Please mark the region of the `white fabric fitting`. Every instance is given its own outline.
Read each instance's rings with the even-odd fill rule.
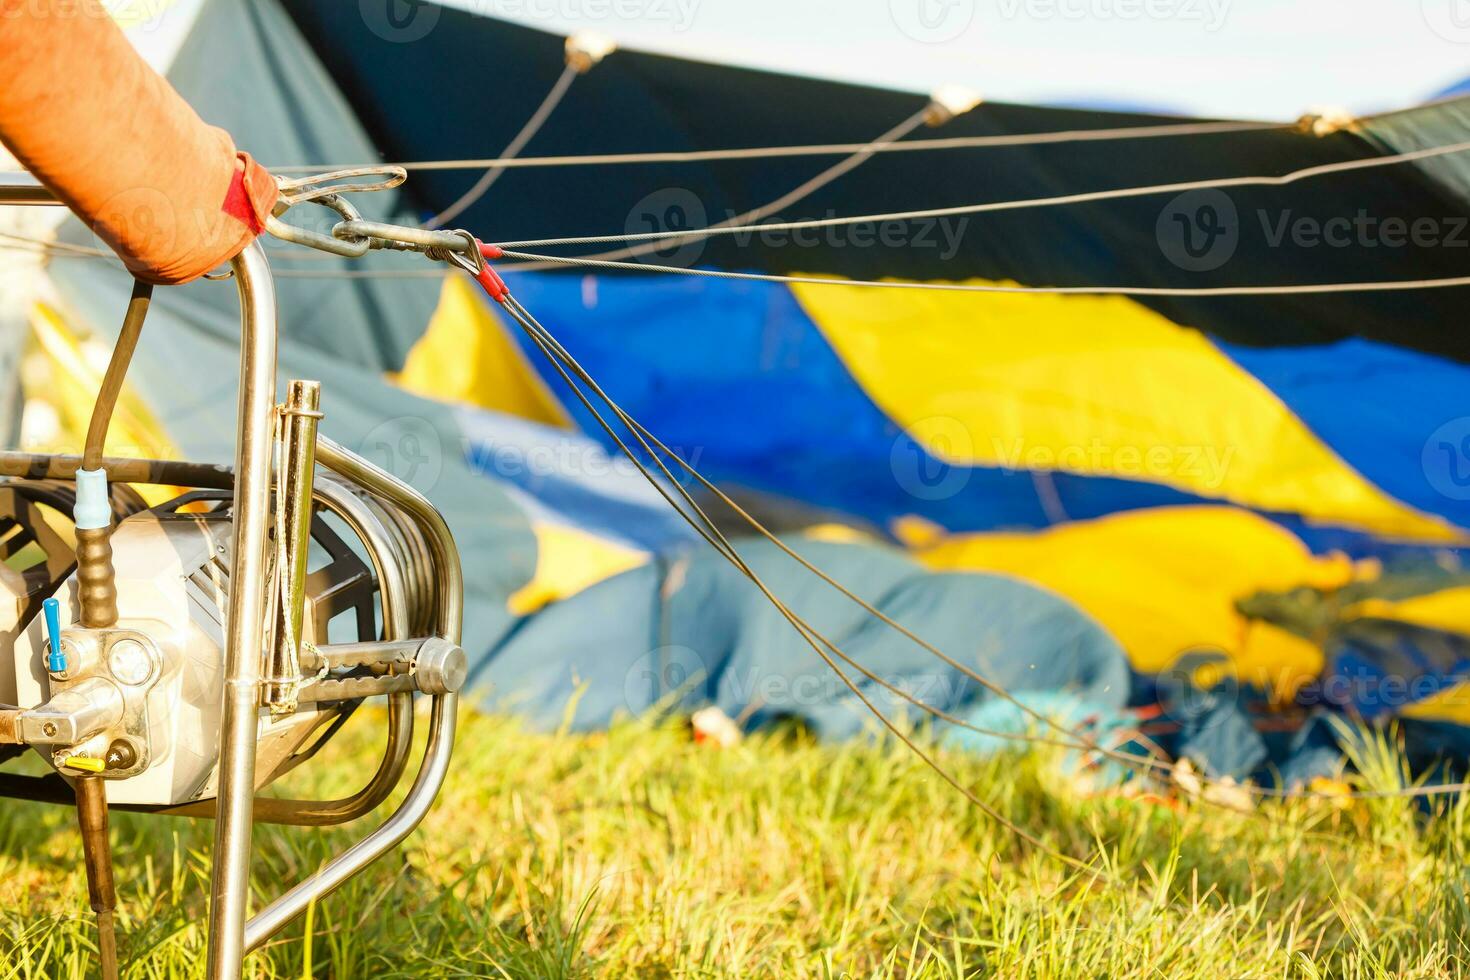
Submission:
[[[106,472],[102,469],[92,470],[78,469],[76,473],[76,500],[73,514],[76,528],[80,530],[107,528],[111,523],[112,517]]]

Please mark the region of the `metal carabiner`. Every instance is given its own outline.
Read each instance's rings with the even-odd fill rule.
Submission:
[[[385,166],[341,170],[294,180],[278,180],[280,194],[272,213],[265,221],[266,232],[279,239],[349,258],[361,257],[371,249],[418,251],[435,260],[448,261],[476,276],[486,264],[476,239],[466,230],[438,230],[367,220],[340,195],[346,192],[383,190],[399,186],[407,177],[403,167]],[[335,224],[330,235],[289,224],[281,218],[292,206],[309,202],[332,209],[343,219]],[[351,183],[350,178],[379,174],[383,179]]]
[[[284,222],[279,216],[292,206],[288,201],[283,208],[279,201],[272,214],[265,219],[265,230],[274,237],[296,244],[314,248],[344,257],[354,258],[364,256],[371,244],[369,240],[347,241]],[[358,221],[362,216],[351,204],[334,193],[327,192],[307,199],[317,204],[332,209],[346,221]]]
[[[425,228],[364,220],[348,220],[338,223],[333,230],[334,237],[347,242],[369,241],[369,248],[420,252],[435,261],[450,261],[474,275],[483,267],[484,259],[479,250],[478,241],[468,231],[461,229],[449,230]]]
[[[435,230],[376,221],[356,219],[339,222],[333,229],[332,234],[336,239],[353,242],[363,239],[371,240],[371,247],[424,252],[433,249],[457,251],[465,248],[461,234],[454,231]]]

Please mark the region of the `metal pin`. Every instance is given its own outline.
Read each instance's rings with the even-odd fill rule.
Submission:
[[[306,583],[311,525],[317,427],[322,414],[319,410],[321,385],[315,381],[291,380],[288,384],[286,402],[281,406],[279,496],[277,507],[277,571],[278,581],[275,638],[264,673],[263,699],[274,715],[289,713],[296,709],[296,695],[301,679],[301,644],[303,637]]]

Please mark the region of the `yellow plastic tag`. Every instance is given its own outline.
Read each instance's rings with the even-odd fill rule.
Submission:
[[[80,756],[69,757],[63,764],[64,767],[95,773],[101,773],[105,768],[105,761],[99,758]]]

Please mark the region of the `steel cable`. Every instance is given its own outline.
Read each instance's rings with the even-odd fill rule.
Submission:
[[[491,168],[511,169],[558,167],[676,164],[850,154],[866,150],[876,153],[1002,148],[1059,144],[1272,131],[1293,131],[1296,127],[1287,124],[1234,121],[1216,121],[962,137],[935,138],[894,143],[842,143],[760,147],[694,151],[661,151],[533,157],[502,157],[411,161],[388,164],[318,164],[269,166],[271,173],[312,173],[369,166],[396,166],[411,171],[431,171]]]
[[[484,174],[463,194],[445,209],[424,222],[424,228],[436,229],[451,221],[481,198],[507,169],[507,164],[511,162],[539,131],[559,104],[579,72],[572,64],[568,64],[536,110],[502,153],[499,160],[489,164]]]

